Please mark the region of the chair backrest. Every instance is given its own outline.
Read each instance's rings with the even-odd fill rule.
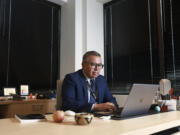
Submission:
[[[56,110],[60,110],[62,105],[62,99],[61,94],[62,88],[63,80],[57,80],[57,84],[56,97]]]

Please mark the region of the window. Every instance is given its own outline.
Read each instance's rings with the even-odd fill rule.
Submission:
[[[56,89],[56,82],[59,77],[59,70],[60,34],[60,6],[57,5],[50,2],[39,0],[0,0],[0,11],[2,11],[0,14],[0,19],[3,19],[0,23],[0,64],[0,95],[2,95],[2,88],[6,86],[15,87],[19,90],[20,84],[25,84],[29,85],[31,92],[36,92],[40,90],[52,90]]]
[[[117,0],[108,3],[104,5],[104,10],[105,40],[105,74],[107,78],[108,83],[112,92],[115,93],[127,94],[131,88],[133,83],[158,83],[162,75],[160,68],[159,48],[157,22],[157,13],[156,8],[157,4],[155,0]]]

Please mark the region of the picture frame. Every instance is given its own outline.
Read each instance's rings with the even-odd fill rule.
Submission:
[[[29,85],[20,85],[20,95],[23,96],[28,96],[29,94]]]
[[[4,87],[3,90],[4,96],[11,96],[11,94],[16,94],[16,88],[14,87]]]

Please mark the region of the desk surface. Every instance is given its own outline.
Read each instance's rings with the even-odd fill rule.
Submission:
[[[60,135],[58,134],[65,135],[102,135],[100,134],[107,135],[131,135],[129,134],[136,135],[144,135],[160,131],[169,128],[180,125],[180,111],[171,111],[173,112],[161,113],[147,116],[143,116],[129,119],[121,120],[103,120],[98,118],[94,118],[91,124],[82,126],[80,125],[76,125],[76,124],[73,117],[65,117],[65,119],[63,123],[54,123],[52,120],[52,115],[47,115],[47,119],[49,119],[45,122],[41,122],[26,124],[20,124],[16,119],[12,118],[4,119],[0,119],[0,130],[1,134],[10,135]]]

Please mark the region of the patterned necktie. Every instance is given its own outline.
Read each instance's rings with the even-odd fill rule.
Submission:
[[[94,94],[95,92],[95,83],[94,79],[91,79],[90,81],[91,85],[91,89],[93,92]],[[91,91],[90,93],[90,103],[94,103],[93,104],[96,102],[94,97]]]
[[[94,93],[95,91],[95,83],[94,79],[91,79],[90,81],[91,83],[91,87]]]

